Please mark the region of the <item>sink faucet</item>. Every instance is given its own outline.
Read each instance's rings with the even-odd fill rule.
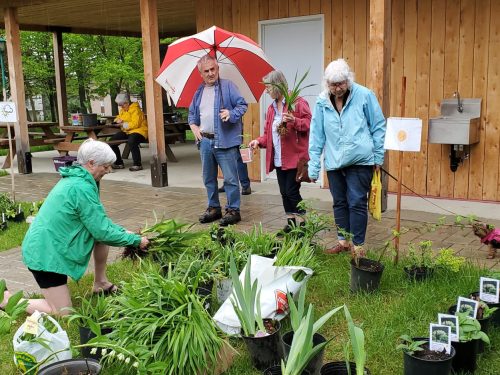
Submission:
[[[458,112],[462,113],[463,111],[463,104],[461,100],[460,95],[458,91],[455,91],[453,96],[457,98],[458,104],[457,108]]]

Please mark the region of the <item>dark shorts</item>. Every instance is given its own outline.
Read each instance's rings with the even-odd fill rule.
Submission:
[[[53,287],[57,287],[63,285],[67,285],[68,277],[69,276],[53,272],[39,271],[29,269],[33,274],[36,281],[40,288],[45,289]]]

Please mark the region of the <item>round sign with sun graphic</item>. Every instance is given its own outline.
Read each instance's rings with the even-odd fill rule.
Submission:
[[[399,130],[397,134],[397,138],[399,142],[404,142],[407,138],[407,132],[404,130]]]

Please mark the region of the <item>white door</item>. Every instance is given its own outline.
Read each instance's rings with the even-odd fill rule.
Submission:
[[[284,73],[290,87],[293,85],[296,73],[298,81],[309,68],[309,73],[303,85],[316,84],[302,91],[300,95],[307,100],[312,112],[318,94],[322,89],[322,78],[324,70],[324,19],[322,14],[313,16],[299,17],[264,21],[259,22],[259,35],[261,46],[274,67]],[[260,101],[260,127],[262,135],[264,128],[266,111],[271,102],[270,96],[264,93]],[[263,181],[269,178],[276,179],[274,170],[270,175],[265,175],[265,150],[261,150],[261,177]],[[323,173],[320,173],[320,183],[313,186],[323,186]]]

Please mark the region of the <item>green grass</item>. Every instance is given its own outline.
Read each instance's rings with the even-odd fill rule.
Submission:
[[[0,252],[4,251],[20,246],[30,225],[25,222],[17,223],[12,221],[8,221],[8,228],[4,231],[0,231]],[[28,216],[28,213],[31,206],[31,202],[20,202],[22,206],[22,210],[25,212],[25,216]]]
[[[8,172],[5,170],[4,169],[0,169],[0,177],[8,175]]]
[[[53,146],[49,145],[43,145],[39,146],[33,146],[30,148],[30,152],[32,153],[44,151],[48,151],[53,150]],[[0,149],[0,156],[4,156],[7,155],[8,150],[6,149]]]
[[[314,303],[318,315],[324,313],[333,307],[346,303],[356,323],[361,324],[366,336],[367,366],[373,375],[390,375],[402,373],[403,354],[395,349],[398,337],[403,334],[414,336],[428,336],[429,323],[437,321],[438,312],[445,313],[451,305],[455,304],[458,296],[467,296],[470,292],[478,290],[480,276],[486,275],[488,272],[468,265],[459,273],[436,272],[431,280],[420,283],[409,282],[403,274],[401,266],[394,266],[392,262],[386,261],[380,290],[372,294],[363,294],[353,295],[349,290],[350,267],[347,255],[328,256],[318,253],[318,259],[321,266],[320,274],[311,278],[308,283],[308,301]],[[343,314],[337,314],[320,331],[325,337],[333,339],[326,348],[323,362],[343,360],[343,348],[347,339],[347,328]],[[492,347],[479,357],[477,375],[490,375],[497,374],[500,367],[500,330],[496,327],[496,333],[490,333]],[[232,375],[256,375],[261,373],[252,368],[245,348],[241,340],[233,339],[231,341],[240,354],[235,357],[233,365],[225,374]],[[12,339],[15,329],[10,334],[0,338],[0,347],[6,349],[0,352],[0,374],[14,374],[15,370],[12,361]],[[110,266],[109,271],[110,279],[116,283],[125,277],[129,278],[133,267],[130,262],[117,262]],[[78,283],[70,284],[73,296],[81,295],[91,290],[92,277],[88,275]],[[72,326],[68,330],[72,343],[78,344],[76,327]],[[101,374],[108,375],[124,372],[108,368]]]

